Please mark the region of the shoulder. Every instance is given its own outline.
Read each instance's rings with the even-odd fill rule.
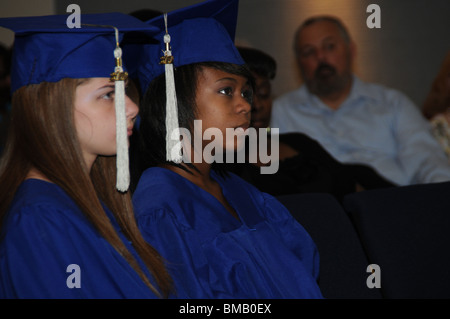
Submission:
[[[253,185],[233,173],[229,173],[229,176],[224,179],[224,183],[222,185],[225,193],[233,192],[239,195],[241,201],[251,201],[258,209],[268,221],[278,221],[288,219],[291,217],[289,211],[273,196],[267,193],[261,191]]]
[[[227,171],[226,175],[220,177],[216,172],[212,173],[212,175],[215,179],[220,180],[221,187],[228,191],[237,191],[235,192],[243,191],[245,195],[243,196],[247,196],[249,195],[259,197],[261,192],[253,185],[242,178],[233,172]]]
[[[304,99],[306,99],[308,93],[305,85],[302,85],[302,86],[292,91],[290,91],[279,96],[275,99],[273,103],[275,108],[279,106],[283,106],[286,107],[290,105],[294,102],[298,103],[299,102]]]
[[[56,232],[65,233],[69,227],[84,227],[89,223],[73,200],[65,193],[63,189],[56,185],[51,183],[33,179],[24,181],[19,188],[7,214],[5,221],[5,229],[6,233],[10,233],[15,231],[27,234],[36,233],[40,230],[43,234],[47,232]]]
[[[72,212],[75,211],[81,213],[80,209],[76,204],[62,188],[55,184],[35,179],[31,179],[29,180],[25,180],[18,189],[12,202],[8,214],[9,215],[19,214],[23,217],[29,215],[34,218],[44,218],[56,214],[59,216],[64,216],[68,211]],[[40,212],[39,214],[35,214],[36,210]]]
[[[198,187],[183,177],[176,173],[164,168],[153,167],[144,171],[133,194],[132,199],[135,212],[137,219],[141,222],[144,220],[149,223],[166,222],[181,224],[188,227],[189,223],[189,212],[201,206],[203,202]]]
[[[185,192],[180,191],[181,189],[185,190],[189,186],[187,180],[176,173],[164,168],[152,167],[144,171],[140,178],[135,191],[133,194],[133,202],[137,205],[141,205],[141,202],[149,204],[147,202],[156,203],[164,202],[169,198],[176,198],[185,194]]]
[[[83,254],[90,257],[97,254],[94,247],[99,247],[100,251],[105,251],[105,241],[99,239],[100,235],[94,227],[70,197],[58,186],[50,183],[31,181],[25,181],[20,188],[5,218],[2,230],[2,238],[0,249],[4,251],[3,257],[15,262],[20,262],[19,260],[27,260],[36,266],[36,272],[45,271],[60,262],[71,263],[67,260],[81,252],[76,247],[83,247]],[[35,265],[40,262],[40,267]]]
[[[364,82],[356,77],[355,79],[356,87],[359,93],[378,101],[384,104],[388,102],[388,106],[396,105],[410,107],[415,106],[411,99],[403,92],[398,89],[392,88],[382,84],[378,83]]]
[[[212,175],[220,184],[225,197],[232,197],[236,201],[243,203],[247,203],[251,202],[258,207],[264,205],[264,193],[262,192],[252,184],[248,182],[239,176],[231,172],[227,172],[226,176],[219,176],[217,173],[213,172]]]

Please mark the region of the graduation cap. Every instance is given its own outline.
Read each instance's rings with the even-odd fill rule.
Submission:
[[[155,37],[161,43],[146,46],[143,56],[143,60],[139,69],[139,76],[142,92],[145,92],[148,86],[153,79],[164,73],[166,78],[166,160],[178,163],[182,161],[181,144],[178,140],[171,139],[172,132],[178,132],[178,117],[176,92],[174,87],[173,68],[200,62],[223,62],[243,65],[244,62],[234,44],[239,0],[209,0],[197,4],[176,10],[150,20],[146,22],[157,27],[160,31]]]
[[[122,60],[122,49],[119,44],[126,45],[125,37],[130,44],[142,40],[144,36],[149,38],[159,30],[129,15],[118,13],[107,13],[103,14],[80,14],[80,28],[69,28],[67,24],[68,15],[64,15],[0,18],[0,26],[10,29],[15,32],[11,72],[11,91],[14,92],[23,86],[45,82],[57,82],[64,78],[79,78],[110,77],[115,83],[115,95],[117,126],[117,190],[122,191],[127,191],[129,183],[128,149],[125,108],[124,80],[127,76]]]

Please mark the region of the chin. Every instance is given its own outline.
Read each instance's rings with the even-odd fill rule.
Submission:
[[[257,130],[262,129],[260,128],[265,129],[270,125],[264,121],[256,121],[251,124],[251,127],[255,128]]]

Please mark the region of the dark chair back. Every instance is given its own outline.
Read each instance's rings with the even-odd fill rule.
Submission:
[[[370,262],[380,266],[381,286],[385,298],[450,298],[450,182],[441,183],[406,186],[395,188],[371,190],[347,195],[344,200],[344,208],[349,214],[359,234]]]
[[[366,272],[369,263],[356,232],[348,216],[339,203],[333,196],[325,193],[316,194],[310,193],[301,193],[303,194],[285,195],[277,197],[288,209],[295,218],[308,232],[316,244],[320,255],[320,273],[319,284],[324,298],[335,299],[347,298],[354,299],[382,298],[380,290],[376,288],[368,288],[366,281],[370,274]]]

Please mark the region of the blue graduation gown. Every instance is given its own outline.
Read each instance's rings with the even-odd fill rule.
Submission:
[[[57,185],[37,179],[28,179],[23,182],[16,194],[8,214],[2,233],[3,237],[0,242],[0,298],[158,298],[155,294],[147,287],[129,264],[98,232],[86,218],[71,198]],[[120,232],[123,241],[136,257],[136,255],[131,245]],[[111,212],[106,210],[117,230],[118,226],[112,216]]]
[[[306,231],[291,215],[284,206],[273,197],[260,191],[234,174],[224,178],[213,172],[211,176],[221,185],[223,194],[229,203],[238,213],[240,221],[233,217],[215,197],[176,173],[164,168],[154,167],[146,170],[141,177],[133,198],[138,223],[144,236],[161,254],[166,260],[180,298],[322,298],[317,282],[319,266],[318,250]]]

